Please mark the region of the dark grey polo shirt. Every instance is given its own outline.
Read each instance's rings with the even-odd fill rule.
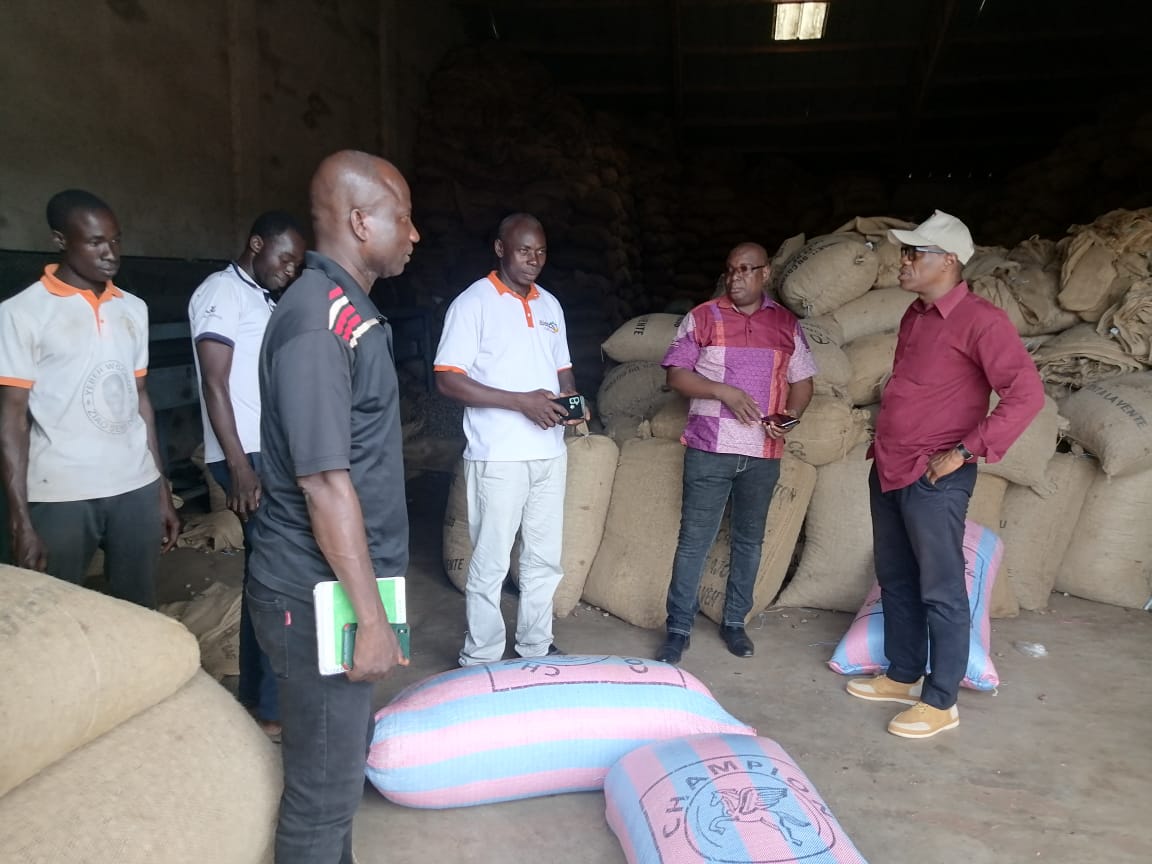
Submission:
[[[378,577],[405,575],[408,562],[408,525],[403,468],[398,383],[393,361],[391,328],[362,289],[343,268],[319,253],[307,252],[304,271],[275,308],[265,333],[259,366],[262,407],[261,438],[263,496],[254,527],[250,576],[270,588],[309,601],[316,582],[335,578],[317,544],[298,477],[332,470],[348,470],[360,501],[371,559]]]

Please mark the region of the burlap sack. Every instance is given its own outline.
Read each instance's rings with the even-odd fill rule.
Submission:
[[[0,564],[0,695],[0,796],[54,762],[174,693],[200,668],[196,639],[180,624],[160,614],[41,574]]]
[[[980,524],[995,532],[999,533],[1003,502],[1009,485],[1007,480],[989,474],[979,473],[967,513],[968,521]],[[990,602],[990,617],[995,618],[1016,617],[1019,613],[1019,606],[1008,579],[998,579],[993,586]]]
[[[760,563],[753,592],[753,604],[745,623],[772,603],[788,570],[817,478],[817,469],[786,455],[781,461],[780,475],[768,513]],[[706,561],[699,592],[700,610],[713,621],[722,624],[730,560],[731,535],[727,515]]]
[[[1121,300],[1104,312],[1097,326],[1097,332],[1103,336],[1110,336],[1130,355],[1145,364],[1152,365],[1152,279],[1142,279],[1134,282]]]
[[[871,244],[855,234],[834,234],[816,238],[809,242],[784,263],[779,274],[779,295],[783,303],[800,317],[812,317],[831,312],[848,302],[868,292],[876,279],[878,264],[877,256]]]
[[[879,402],[883,385],[891,375],[897,341],[897,334],[894,330],[881,333],[862,337],[846,345],[844,351],[852,370],[852,378],[848,386],[848,396],[853,405],[862,406]]]
[[[1152,471],[1146,470],[1112,478],[1098,473],[1089,488],[1077,523],[1055,581],[1055,589],[1091,600],[1131,608],[1143,608],[1152,596],[1152,518]]]
[[[999,462],[992,463],[980,462],[978,468],[980,472],[1004,478],[1010,482],[1024,486],[1040,486],[1044,483],[1050,459],[1055,451],[1063,421],[1058,412],[1058,406],[1051,398],[1045,397],[1044,406],[1040,412],[1008,450]],[[990,407],[994,409],[999,400],[994,392],[990,401]],[[997,530],[995,525],[989,525],[993,530]]]
[[[1062,401],[1060,409],[1069,422],[1068,436],[1098,458],[1105,473],[1112,476],[1120,476],[1144,471],[1152,467],[1152,372],[1141,372],[1090,384]]]
[[[1065,257],[1061,272],[1061,290],[1058,296],[1058,302],[1062,308],[1076,312],[1087,320],[1094,321],[1100,316],[1093,317],[1093,310],[1107,308],[1116,298],[1110,299],[1112,285],[1117,276],[1116,253],[1106,246],[1098,243],[1096,238],[1090,231],[1071,238],[1064,248]]]
[[[129,864],[270,864],[282,779],[279,752],[231,695],[201,672],[173,695],[119,725],[0,798],[0,844],[6,864],[58,864],[74,862]],[[137,666],[142,654],[134,652],[129,666]]]
[[[898,288],[874,289],[861,297],[846,304],[832,313],[830,317],[842,328],[843,338],[840,344],[844,345],[866,336],[887,331],[897,331],[902,318],[910,304],[916,299],[916,295]]]
[[[841,397],[848,395],[848,388],[853,376],[853,369],[848,357],[841,348],[838,340],[842,331],[838,324],[828,316],[822,316],[818,318],[801,319],[800,324],[804,332],[818,371],[814,378],[814,392],[821,395]]]
[[[178,548],[191,548],[203,551],[221,551],[242,549],[244,545],[243,527],[238,517],[231,511],[226,508],[206,514],[196,514],[183,520],[180,534],[176,544]]]
[[[797,570],[778,598],[778,605],[855,612],[863,602],[875,578],[872,527],[869,498],[868,477],[873,462],[866,459],[868,444],[859,444],[844,459],[817,468],[816,482],[804,523],[804,546]]]
[[[242,592],[240,586],[231,586],[220,583],[214,583],[191,600],[160,607],[159,611],[180,621],[198,640],[202,668],[217,681],[226,676],[239,676],[239,635],[241,616]]]
[[[468,570],[473,551],[469,530],[466,472],[467,461],[461,458],[457,461],[450,486],[443,523],[442,538],[442,559],[445,573],[453,585],[462,592],[465,590]]]
[[[785,449],[787,453],[815,467],[834,462],[844,457],[866,434],[867,415],[854,409],[847,400],[826,396],[814,396],[798,425],[787,433]]]
[[[652,437],[675,441],[680,441],[688,418],[689,400],[677,394],[675,398],[671,399],[658,409],[650,420],[650,432]]]
[[[554,595],[554,615],[561,618],[569,615],[579,601],[602,539],[620,450],[611,438],[601,435],[571,437],[566,443],[567,455],[567,482],[565,494],[562,563],[564,576]],[[519,566],[513,570],[514,579],[518,577]]]
[[[1029,610],[1046,609],[1059,567],[1066,553],[1083,506],[1088,489],[1099,471],[1094,459],[1069,454],[1055,454],[1049,461],[1043,488],[1047,495],[1043,497],[1034,490],[1014,484],[1009,486],[1003,502],[1000,533],[1006,546],[1001,579],[1006,575],[1021,608]]]
[[[1059,333],[1079,323],[1079,316],[1060,307],[1057,298],[1059,290],[1059,276],[1057,270],[1034,267],[1023,267],[1008,276],[1008,285],[1016,301],[1020,319],[1017,328],[1021,335],[1032,336]]]
[[[878,263],[878,270],[873,288],[899,288],[898,275],[900,267],[900,247],[889,240],[887,234],[890,229],[908,230],[916,227],[914,223],[892,217],[858,217],[840,227],[835,233],[839,234],[853,232],[863,235],[864,239],[871,242],[877,255]]]
[[[601,346],[604,353],[613,360],[620,363],[640,361],[660,362],[674,339],[683,316],[666,313],[653,313],[635,317],[618,328]]]
[[[1142,363],[1129,355],[1119,344],[1097,333],[1091,324],[1083,323],[1075,326],[1039,346],[1032,354],[1043,382],[1047,384],[1079,388],[1094,382],[1116,377],[1145,368]]]
[[[643,418],[650,416],[675,394],[666,385],[667,372],[658,362],[644,361],[634,361],[614,367],[605,376],[597,396],[596,407],[602,418],[620,415]]]
[[[679,531],[684,447],[677,442],[655,439],[629,441],[622,447],[601,543],[584,588],[583,601],[607,611],[629,623],[646,628],[664,627],[666,617],[666,598]]]

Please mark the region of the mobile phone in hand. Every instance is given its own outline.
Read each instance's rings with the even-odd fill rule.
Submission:
[[[783,430],[791,429],[800,422],[800,419],[786,414],[776,413],[761,418],[763,422],[772,424]]]
[[[567,411],[567,416],[561,419],[562,421],[583,420],[585,416],[585,408],[584,397],[578,394],[577,395],[557,397],[551,400]]]

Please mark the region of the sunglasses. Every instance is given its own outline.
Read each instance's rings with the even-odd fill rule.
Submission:
[[[906,258],[911,261],[915,261],[923,254],[939,254],[943,255],[952,254],[945,250],[929,247],[904,245],[900,247],[900,254],[901,258]]]
[[[733,279],[738,278],[747,279],[754,272],[764,268],[768,265],[762,265],[752,266],[743,264],[735,268],[731,267],[726,268],[725,272],[725,276]]]

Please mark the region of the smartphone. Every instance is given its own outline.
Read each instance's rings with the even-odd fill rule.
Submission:
[[[567,416],[562,421],[577,420],[583,420],[585,416],[585,408],[584,397],[578,394],[577,395],[557,397],[551,400],[567,411]]]
[[[770,423],[783,430],[791,429],[800,422],[800,419],[786,414],[777,413],[761,417],[763,422]]]

